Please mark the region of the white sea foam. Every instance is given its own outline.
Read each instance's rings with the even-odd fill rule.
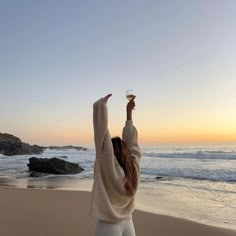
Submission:
[[[10,183],[15,181],[16,179],[16,178],[9,176],[0,176],[0,183]]]
[[[152,157],[167,158],[178,158],[197,159],[211,159],[232,160],[236,160],[236,153],[234,152],[213,152],[207,151],[209,152],[197,151],[199,152],[189,153],[183,153],[185,152],[180,153],[176,152],[177,153],[167,153],[149,152],[144,152],[143,155],[146,156]]]

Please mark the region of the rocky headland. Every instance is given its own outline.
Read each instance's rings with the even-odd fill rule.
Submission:
[[[8,156],[19,155],[42,154],[42,153],[45,149],[46,148],[38,145],[31,145],[27,143],[21,141],[21,139],[13,135],[5,133],[0,133],[0,154],[2,154]]]
[[[87,151],[87,148],[78,146],[69,145],[65,146],[52,146],[46,147],[50,149],[61,150],[74,149],[78,151]]]
[[[5,133],[0,133],[0,154],[2,154],[6,156],[23,155],[42,154],[44,150],[48,148],[48,149],[63,150],[74,149],[78,151],[85,151],[88,149],[84,147],[70,145],[64,146],[47,146],[31,145],[27,143],[21,141],[21,139],[11,134]]]

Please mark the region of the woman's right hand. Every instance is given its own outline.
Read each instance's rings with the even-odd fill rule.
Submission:
[[[137,97],[135,95],[127,104],[126,108],[127,112],[131,112],[134,108],[135,107],[135,103],[134,99]]]

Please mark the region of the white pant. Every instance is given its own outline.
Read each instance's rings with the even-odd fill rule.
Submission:
[[[135,232],[133,222],[132,220],[128,221],[125,221],[120,223],[114,224],[105,221],[99,220],[97,220],[96,225],[96,231],[95,235],[98,236],[135,236]]]

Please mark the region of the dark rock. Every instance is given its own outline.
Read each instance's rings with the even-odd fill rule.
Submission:
[[[157,176],[156,179],[162,179],[164,177],[160,176]]]
[[[73,163],[57,158],[50,158],[52,159],[46,158],[41,158],[31,157],[33,158],[29,158],[29,164],[26,165],[29,167],[29,170],[38,172],[42,173],[61,174],[76,174],[82,172],[84,169],[79,166],[79,164]]]
[[[45,173],[35,172],[37,171],[32,171],[29,176],[32,177],[41,177],[45,176]]]
[[[68,145],[66,146],[50,146],[47,148],[51,149],[60,150],[75,149],[78,151],[87,151],[87,148],[82,147],[78,146]]]
[[[29,146],[31,153],[32,154],[42,154],[42,152],[46,149],[44,147],[37,145],[33,144],[35,145],[30,145],[30,148]]]
[[[4,133],[0,133],[0,154],[6,155],[7,156],[18,155],[37,154],[41,154],[44,150],[46,148],[36,145],[32,145],[22,142],[19,138],[14,136],[14,135]]]
[[[0,142],[13,143],[20,143],[21,141],[19,138],[13,135],[5,133],[0,133]]]

